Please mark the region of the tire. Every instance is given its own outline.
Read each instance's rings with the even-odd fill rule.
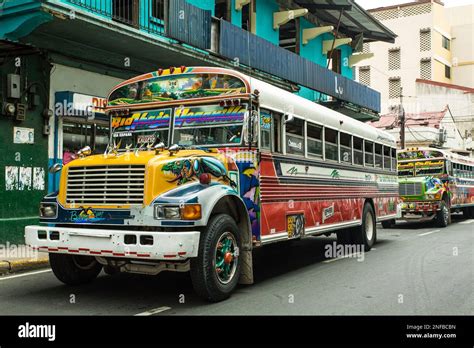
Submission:
[[[86,256],[80,256],[60,254],[50,253],[49,256],[50,264],[53,272],[60,281],[68,285],[79,285],[91,282],[98,276],[102,269],[102,265],[96,261],[94,257]]]
[[[366,203],[363,210],[362,221],[362,225],[355,228],[353,236],[355,244],[363,246],[365,252],[369,251],[376,242],[376,219],[374,211],[370,204]]]
[[[443,228],[448,226],[450,221],[450,211],[448,206],[444,200],[442,200],[440,205],[440,209],[436,214],[436,221],[438,226]]]
[[[392,228],[395,224],[395,219],[391,219],[389,220],[385,220],[381,222],[383,228],[386,229]]]
[[[191,259],[191,278],[194,289],[199,296],[210,302],[218,302],[227,299],[238,284],[240,274],[241,266],[238,255],[241,248],[241,242],[239,234],[239,230],[234,220],[228,214],[218,214],[211,218],[205,231],[201,233],[199,244],[198,257]],[[223,267],[218,267],[219,263]]]

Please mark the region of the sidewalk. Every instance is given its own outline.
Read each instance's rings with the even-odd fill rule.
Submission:
[[[8,243],[5,245],[0,245],[0,275],[33,269],[47,267],[49,263],[48,253],[38,252],[27,246],[23,245],[11,245]]]

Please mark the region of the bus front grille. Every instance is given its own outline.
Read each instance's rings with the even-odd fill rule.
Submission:
[[[145,165],[118,165],[116,166],[100,166],[70,167],[68,172],[67,183],[66,204],[89,206],[100,205],[136,205],[143,204],[144,195]]]
[[[422,183],[400,183],[399,186],[399,194],[402,196],[412,196],[421,195],[422,193]]]

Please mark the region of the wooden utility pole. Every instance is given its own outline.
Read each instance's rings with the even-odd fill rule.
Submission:
[[[403,89],[401,86],[400,91],[400,104],[398,112],[399,112],[400,132],[400,143],[401,149],[404,149],[405,147],[405,111],[403,107]]]

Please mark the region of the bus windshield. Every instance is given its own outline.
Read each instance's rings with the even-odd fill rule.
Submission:
[[[242,143],[242,137],[244,130],[244,121],[248,108],[247,104],[226,106],[216,105],[207,105],[169,108],[152,110],[137,111],[125,116],[114,116],[111,121],[112,139],[120,151],[133,148],[145,149],[162,142],[166,145],[175,144],[182,146],[205,146],[238,145]],[[174,132],[170,135],[170,127],[172,123]]]
[[[244,82],[238,78],[233,76],[221,74],[183,74],[179,75],[169,75],[150,79],[125,85],[112,92],[108,101],[108,106],[121,105],[140,104],[154,102],[163,102],[199,98],[246,93],[246,88]]]
[[[428,160],[426,161],[422,161],[402,162],[398,164],[398,177],[417,176],[422,176],[441,175],[445,173],[445,168],[443,160],[436,160],[432,161]]]
[[[241,144],[242,140],[243,128],[245,116],[247,112],[247,105],[230,106],[226,107],[211,105],[206,106],[188,107],[183,107],[175,109],[173,143],[183,146],[200,145],[204,146],[215,145],[236,145]]]

